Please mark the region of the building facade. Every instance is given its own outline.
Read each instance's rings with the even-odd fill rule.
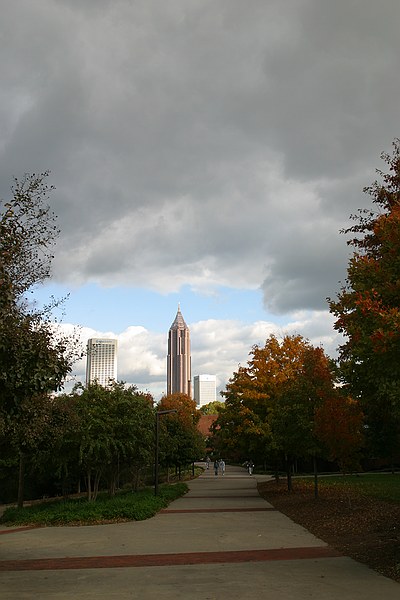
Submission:
[[[108,387],[112,382],[117,380],[117,339],[110,339],[90,338],[87,343],[86,385],[96,382],[103,387]]]
[[[184,393],[191,397],[192,393],[191,386],[191,363],[190,340],[190,333],[181,313],[179,305],[178,310],[174,321],[171,326],[169,331],[168,342],[167,369],[167,394],[180,393]]]
[[[194,377],[194,399],[198,407],[204,406],[206,404],[216,401],[216,375],[211,375],[204,374],[202,375],[198,375]]]

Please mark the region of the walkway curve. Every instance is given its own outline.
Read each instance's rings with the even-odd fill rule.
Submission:
[[[189,484],[190,492],[176,501],[153,518],[145,521],[86,527],[11,528],[0,531],[14,534],[0,536],[0,597],[10,600],[39,598],[43,600],[88,599],[186,599],[223,600],[271,598],[281,600],[313,598],[337,600],[371,600],[381,596],[388,600],[399,599],[400,586],[349,558],[340,555],[326,544],[276,510],[257,493],[257,476],[249,476],[244,469],[228,466],[224,476],[215,476],[213,471],[205,470],[203,475]]]

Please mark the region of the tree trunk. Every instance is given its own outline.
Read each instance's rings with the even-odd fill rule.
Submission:
[[[275,467],[275,472],[274,476],[276,484],[277,483],[279,483],[279,478],[280,480],[279,473],[279,465],[277,461]]]
[[[286,462],[287,480],[287,488],[290,493],[292,490],[292,477],[291,466],[292,468],[291,462],[287,456],[286,458]]]
[[[114,497],[116,493],[118,486],[119,475],[118,471],[111,473],[109,478],[108,487],[108,493],[110,497]]]
[[[92,470],[88,469],[87,474],[87,501],[90,502],[92,501],[92,488],[91,475],[91,471]]]
[[[21,451],[20,453],[19,468],[18,491],[18,497],[17,504],[18,508],[22,508],[23,507],[24,499],[24,487],[25,465],[25,456]]]
[[[140,468],[138,465],[135,471],[133,482],[134,482],[133,489],[133,491],[137,491],[139,487],[140,477]]]
[[[319,495],[318,482],[318,471],[317,460],[316,456],[313,457],[314,475],[314,495],[315,499],[317,499]]]
[[[67,499],[68,495],[67,488],[67,478],[65,474],[64,475],[63,473],[61,486],[62,490],[62,495],[64,500]]]
[[[94,483],[93,488],[92,500],[95,501],[97,498],[99,490],[99,486],[101,475],[101,471],[97,471],[95,475]]]

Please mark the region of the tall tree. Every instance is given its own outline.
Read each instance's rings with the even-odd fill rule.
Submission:
[[[363,428],[364,422],[364,415],[358,402],[354,399],[345,395],[338,389],[324,400],[322,405],[317,408],[315,414],[315,433],[318,440],[323,444],[326,449],[329,459],[336,462],[343,473],[360,469],[360,452],[364,442]]]
[[[258,370],[247,367],[240,366],[238,371],[234,373],[228,382],[225,390],[221,393],[225,398],[225,405],[220,411],[218,417],[211,427],[213,434],[212,445],[219,455],[237,461],[241,461],[258,456],[265,457],[268,453],[271,437],[269,417],[269,413],[271,406],[271,395],[265,392],[264,396],[260,395],[260,391],[256,392],[258,375]],[[253,352],[257,350],[254,346]]]
[[[12,198],[6,202],[0,200],[0,266],[3,278],[2,283],[2,292],[11,291],[14,301],[21,301],[21,297],[33,286],[46,280],[49,276],[53,257],[52,250],[60,232],[56,222],[56,215],[51,211],[48,201],[49,193],[55,188],[46,184],[48,172],[40,174],[27,174],[20,180],[15,179],[12,188]]]
[[[0,365],[0,395],[2,406],[7,411],[15,410],[20,399],[24,400],[32,395],[58,390],[77,356],[75,355],[76,341],[56,334],[50,320],[52,303],[46,309],[38,310],[28,304],[26,294],[35,285],[42,283],[49,277],[53,247],[59,233],[55,217],[47,203],[49,193],[53,188],[46,184],[47,172],[40,175],[27,175],[20,181],[16,180],[12,189],[12,198],[7,202],[0,202]]]
[[[167,414],[160,420],[160,457],[166,465],[174,465],[180,470],[181,467],[187,465],[203,456],[205,452],[204,440],[197,428],[197,424],[200,418],[200,413],[197,409],[196,403],[188,395],[180,393],[175,393],[162,397],[156,410],[160,411],[167,410],[172,410],[176,411],[175,413]]]
[[[280,341],[272,334],[267,340],[264,347],[254,346],[251,352],[247,367],[240,367],[230,380],[222,395],[225,396],[225,406],[214,425],[215,434],[220,448],[224,442],[228,453],[235,450],[241,454],[239,458],[254,457],[263,460],[279,453],[287,457],[289,463],[295,457],[310,453],[315,448],[315,441],[311,439],[313,426],[313,413],[316,405],[321,399],[323,390],[333,386],[333,371],[332,364],[321,348],[315,348],[300,335],[286,336]]]
[[[0,411],[9,418],[21,419],[20,409],[32,400],[50,392],[58,391],[79,353],[75,338],[68,338],[56,333],[51,321],[52,302],[46,309],[38,310],[29,304],[26,294],[34,285],[42,283],[50,274],[53,247],[59,233],[55,217],[47,203],[48,195],[51,189],[46,183],[47,173],[39,175],[27,175],[20,181],[16,180],[12,189],[12,198],[7,202],[0,201]],[[23,451],[21,447],[21,473],[23,473]],[[20,503],[23,494],[19,491]]]
[[[97,496],[101,479],[107,480],[110,495],[114,495],[118,479],[120,468],[129,469],[133,475],[134,471],[148,465],[152,457],[154,438],[154,416],[151,396],[138,392],[134,385],[126,387],[122,382],[116,382],[107,389],[95,383],[83,388],[77,386],[73,393],[79,425],[77,432],[71,432],[74,441],[78,437],[79,453],[79,463],[86,479],[87,496],[89,501],[94,501]]]
[[[347,242],[355,249],[349,261],[346,280],[335,300],[328,299],[331,313],[336,317],[335,328],[345,336],[345,342],[340,348],[341,369],[344,381],[348,384],[352,395],[360,400],[365,413],[368,437],[375,451],[381,455],[390,458],[400,449],[400,373],[398,367],[400,360],[400,139],[393,142],[393,155],[383,153],[381,157],[388,166],[388,173],[377,170],[380,179],[364,190],[372,199],[374,210],[361,209],[351,218],[357,223],[343,232],[354,236]]]

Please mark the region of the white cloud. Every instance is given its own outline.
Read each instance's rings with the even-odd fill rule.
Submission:
[[[325,2],[318,0],[221,1],[203,0],[95,0],[19,0],[2,6],[0,72],[2,87],[0,94],[0,198],[7,198],[14,176],[51,169],[51,182],[57,189],[50,199],[62,232],[54,262],[54,279],[65,286],[94,283],[154,290],[164,295],[185,286],[211,296],[219,285],[239,289],[261,289],[268,314],[282,315],[282,332],[298,330],[333,350],[336,338],[326,307],[326,296],[333,296],[345,275],[348,252],[345,238],[337,232],[349,224],[349,215],[370,202],[361,192],[375,177],[381,151],[389,151],[400,120],[400,80],[395,74],[400,70],[399,2],[394,0],[364,0]],[[233,321],[204,321],[193,324],[193,368],[216,373],[222,386],[239,362],[243,363],[264,326],[267,334],[276,327],[267,321],[249,326]],[[122,378],[164,392],[165,336],[135,326],[120,334]]]
[[[297,309],[322,309],[326,296],[343,276],[346,248],[337,231],[361,202],[361,187],[370,182],[381,151],[388,148],[398,122],[400,82],[393,75],[399,68],[400,42],[396,25],[400,16],[400,4],[386,0],[379,7],[371,0],[322,4],[317,0],[279,2],[254,0],[249,8],[237,0],[220,3],[180,0],[165,4],[153,0],[83,3],[20,0],[2,11],[3,52],[0,61],[3,93],[0,97],[0,126],[4,134],[0,148],[2,192],[15,174],[50,168],[58,193],[54,196],[55,212],[59,214],[62,237],[54,265],[58,280],[80,283],[93,280],[107,286],[130,282],[166,293],[185,284],[209,290],[217,283],[237,287],[264,287],[266,307],[280,313]]]

